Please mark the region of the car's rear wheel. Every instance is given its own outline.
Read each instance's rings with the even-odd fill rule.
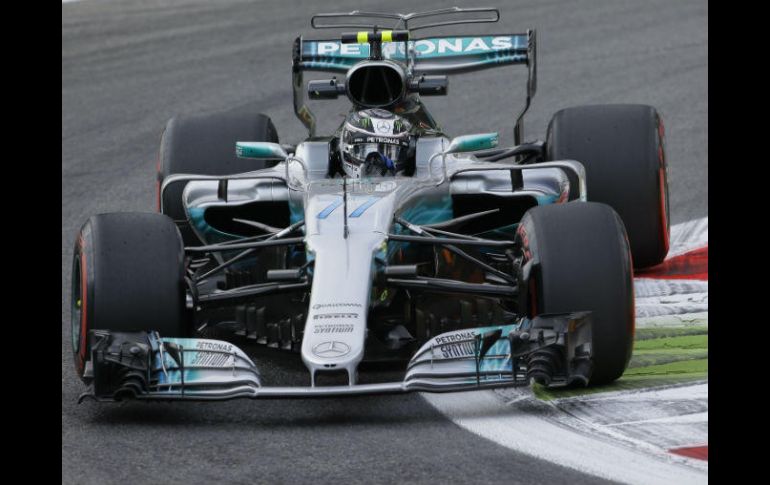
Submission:
[[[168,121],[161,139],[158,167],[158,178],[159,182],[158,205],[160,210],[160,185],[167,176],[175,174],[229,175],[261,169],[267,167],[271,161],[265,160],[244,159],[236,157],[235,145],[237,141],[258,141],[278,143],[278,135],[270,118],[263,114],[259,113],[255,105],[248,105],[234,110],[205,115],[177,116]],[[200,245],[201,242],[188,224],[182,201],[182,192],[187,183],[181,182],[168,186],[163,195],[163,213],[172,218],[178,225],[186,246]]]
[[[591,311],[593,373],[590,379],[590,385],[609,383],[621,376],[629,362],[632,352],[635,319],[634,308],[633,275],[629,245],[623,225],[617,213],[607,204],[572,202],[564,204],[534,207],[525,214],[517,230],[516,239],[522,250],[524,263],[533,262],[528,279],[519,281],[527,291],[522,303],[531,318],[539,314],[584,311]]]
[[[158,331],[162,336],[183,337],[191,333],[192,322],[185,304],[186,297],[183,275],[183,245],[178,229],[169,217],[156,213],[110,213],[93,216],[82,227],[75,244],[72,270],[71,315],[72,342],[77,373],[82,378],[89,355],[88,331],[102,329],[125,332],[140,331]]]
[[[623,221],[630,241],[635,268],[642,268],[659,264],[667,255],[669,244],[669,221],[668,190],[663,125],[659,115],[653,107],[642,105],[596,105],[567,108],[556,113],[549,124],[546,145],[546,159],[551,160],[577,160],[585,166],[588,200],[607,204],[615,209]],[[571,200],[577,197],[577,179],[570,172]]]

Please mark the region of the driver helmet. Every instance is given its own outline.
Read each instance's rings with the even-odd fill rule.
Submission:
[[[347,177],[356,178],[367,176],[376,176],[395,175],[403,170],[407,176],[414,172],[414,148],[411,122],[389,111],[380,109],[368,109],[349,113],[342,127],[339,146],[342,169]]]

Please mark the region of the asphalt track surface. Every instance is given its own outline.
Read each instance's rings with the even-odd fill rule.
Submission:
[[[309,15],[317,11],[380,10],[407,12],[446,6],[443,2],[370,1],[342,2],[120,1],[88,0],[62,5],[62,483],[164,483],[413,482],[598,483],[600,479],[528,457],[466,432],[429,406],[420,395],[313,400],[238,401],[222,403],[76,405],[76,398],[84,390],[74,373],[71,352],[68,303],[72,244],[79,228],[91,213],[153,210],[155,162],[160,133],[166,120],[176,114],[216,111],[255,101],[272,117],[282,141],[295,142],[304,134],[291,109],[290,54],[294,36],[310,32]],[[536,1],[500,2],[503,17],[499,25],[463,29],[456,32],[503,33],[538,28],[539,54],[538,92],[525,123],[526,138],[543,137],[550,115],[560,108],[581,104],[634,102],[657,106],[666,124],[672,224],[707,215],[708,14],[706,1]],[[516,110],[523,100],[525,69],[506,68],[453,78],[449,97],[429,100],[433,114],[451,134],[500,130],[503,143],[509,143]],[[332,121],[320,127],[331,129],[346,108],[344,101],[313,106]],[[280,359],[275,372],[291,381],[303,368]]]

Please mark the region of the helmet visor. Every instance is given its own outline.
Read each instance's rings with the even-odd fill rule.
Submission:
[[[351,145],[343,152],[350,158],[348,161],[353,163],[362,164],[364,163],[368,155],[374,152],[382,155],[393,161],[398,161],[401,153],[405,148],[399,145],[380,143],[361,143],[359,144]]]

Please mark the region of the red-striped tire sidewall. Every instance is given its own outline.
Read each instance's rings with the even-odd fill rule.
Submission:
[[[81,302],[79,322],[71,321],[71,330],[74,334],[77,325],[79,329],[79,338],[75,339],[73,334],[71,339],[73,344],[73,352],[77,374],[82,378],[88,354],[88,332],[91,327],[90,323],[93,315],[94,301],[93,281],[94,267],[92,229],[91,223],[89,220],[82,228],[76,242],[73,256],[72,293],[71,304],[73,308],[71,318],[76,320],[76,313],[74,307],[78,298]]]
[[[659,206],[661,225],[661,234],[664,239],[663,244],[666,254],[669,250],[670,232],[670,228],[668,198],[667,169],[665,151],[665,130],[663,122],[659,114],[657,117],[657,128],[659,168],[659,194],[660,202]]]

